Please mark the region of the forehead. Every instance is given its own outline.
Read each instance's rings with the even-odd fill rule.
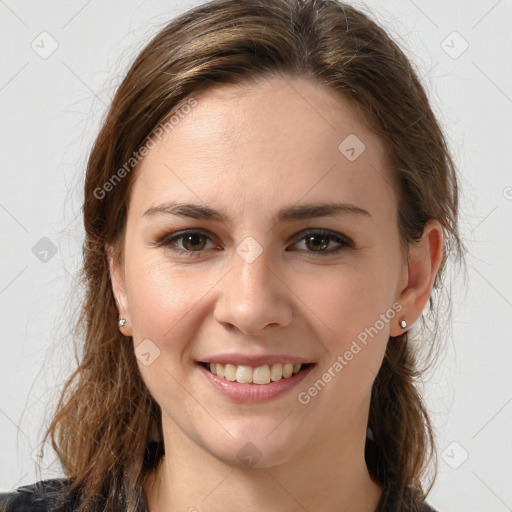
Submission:
[[[275,77],[258,83],[214,87],[196,97],[197,103],[147,155],[138,168],[130,208],[141,210],[170,199],[201,201],[213,206],[222,202],[224,207],[232,204],[234,209],[242,196],[244,206],[260,212],[275,203],[299,202],[303,198],[309,200],[348,200],[370,210],[378,203],[391,214],[395,206],[394,192],[382,140],[368,128],[355,108],[340,95],[323,85],[304,79]]]

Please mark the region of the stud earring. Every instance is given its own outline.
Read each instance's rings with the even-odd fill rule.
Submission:
[[[123,327],[126,323],[126,319],[124,318],[120,318],[118,322],[118,326],[119,328]]]
[[[407,327],[407,322],[405,320],[401,320],[400,322],[400,326],[403,330],[404,329]]]

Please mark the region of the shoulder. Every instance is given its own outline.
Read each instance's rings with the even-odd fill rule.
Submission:
[[[0,512],[48,512],[53,509],[56,512],[67,512],[73,510],[73,500],[69,500],[70,496],[66,496],[66,499],[59,503],[60,500],[66,495],[71,483],[71,479],[53,479],[43,480],[27,485],[22,486],[12,491],[5,493],[0,493]]]

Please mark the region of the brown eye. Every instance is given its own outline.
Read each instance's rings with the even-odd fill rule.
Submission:
[[[180,238],[182,238],[182,245],[186,250],[195,251],[203,250],[206,244],[207,238],[206,236],[200,233],[193,233],[191,234],[184,235]]]
[[[309,235],[305,237],[306,245],[310,250],[315,251],[323,250],[328,247],[329,243],[329,237],[319,234],[315,234],[313,235]]]
[[[194,231],[188,231],[169,234],[160,238],[156,245],[162,247],[169,249],[179,254],[187,256],[202,256],[206,250],[215,248],[212,238],[205,232],[193,230]]]
[[[333,255],[349,248],[354,248],[354,244],[351,239],[340,233],[330,231],[330,230],[317,229],[304,232],[302,232],[300,237],[292,247],[301,252],[305,252],[308,256],[324,256]]]

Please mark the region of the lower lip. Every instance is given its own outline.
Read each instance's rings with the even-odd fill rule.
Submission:
[[[210,382],[223,394],[234,401],[241,402],[262,402],[271,400],[289,391],[303,380],[311,371],[315,365],[313,364],[295,374],[290,377],[266,384],[240,383],[233,381],[229,381],[212,373],[199,363],[199,368]]]

